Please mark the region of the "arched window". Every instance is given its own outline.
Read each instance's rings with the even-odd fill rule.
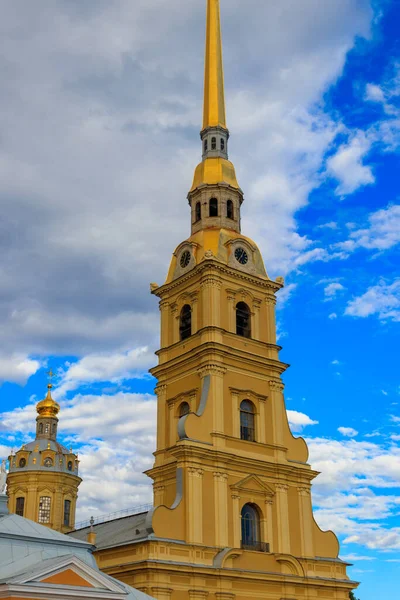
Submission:
[[[64,500],[64,526],[70,527],[71,507],[71,501],[69,500]]]
[[[211,198],[209,202],[209,216],[212,217],[217,217],[218,215],[218,200],[215,198]]]
[[[38,522],[41,523],[50,523],[51,509],[51,497],[40,497],[39,504]]]
[[[195,214],[196,222],[200,220],[201,220],[201,203],[197,201],[195,209]]]
[[[204,152],[205,154],[208,150],[208,139],[205,139],[204,142]]]
[[[73,465],[72,461],[68,461],[67,467],[68,471],[72,471],[73,469]]]
[[[242,509],[241,514],[242,548],[247,549],[258,549],[260,545],[260,518],[258,508],[252,504],[245,504]]]
[[[19,461],[19,468],[24,468],[26,465],[26,460],[25,458],[21,458]]]
[[[56,432],[56,427],[57,427],[56,423],[53,423],[52,428],[52,433],[55,434]]]
[[[225,151],[225,141],[222,137],[220,140],[220,147],[221,151]]]
[[[18,497],[16,500],[16,515],[23,517],[24,515],[25,498],[23,497]]]
[[[232,219],[234,219],[234,211],[233,202],[232,200],[228,200],[227,203],[227,218]]]
[[[236,334],[247,338],[251,338],[251,315],[250,310],[246,303],[242,302],[239,302],[236,307]]]
[[[185,402],[182,402],[179,408],[179,416],[182,417],[190,413],[190,407],[188,403],[184,401]]]
[[[212,137],[211,140],[211,148],[212,150],[216,150],[217,148],[217,141],[216,137]]]
[[[39,434],[43,434],[43,425],[44,424],[40,423],[38,429]]]
[[[240,410],[240,436],[242,440],[250,441],[255,442],[255,409],[253,403],[248,400],[241,401]]]
[[[50,429],[50,427],[49,423],[46,423],[45,426],[45,434],[48,434]]]
[[[181,309],[180,320],[180,340],[184,340],[190,337],[192,333],[192,322],[191,324],[192,316],[191,309],[190,305],[186,305]]]

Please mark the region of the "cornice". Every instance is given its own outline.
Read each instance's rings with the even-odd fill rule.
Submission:
[[[164,284],[152,291],[153,294],[160,297],[194,278],[195,275],[200,275],[205,271],[216,271],[230,276],[237,280],[239,280],[250,283],[260,288],[267,290],[272,290],[274,293],[280,290],[283,286],[283,284],[277,281],[273,281],[267,278],[262,278],[258,275],[252,275],[232,268],[219,261],[215,258],[209,258],[205,261],[198,264],[190,271],[167,284]]]

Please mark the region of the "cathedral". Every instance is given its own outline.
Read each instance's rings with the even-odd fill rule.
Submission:
[[[91,539],[100,570],[158,600],[248,600],[249,596],[265,600],[346,600],[357,584],[347,577],[347,564],[338,558],[340,544],[332,531],[323,532],[314,521],[310,487],[317,474],[308,463],[308,450],[304,439],[293,437],[288,424],[281,377],[288,365],[280,362],[275,323],[276,293],[283,287],[283,279],[270,280],[256,243],[241,233],[241,208],[244,198],[233,165],[228,158],[229,133],[226,122],[219,0],[207,0],[206,46],[203,125],[201,130],[202,160],[195,170],[192,186],[188,194],[191,235],[175,249],[164,284],[151,284],[151,292],[159,299],[161,335],[157,366],[150,371],[157,380],[157,444],[153,468],[146,473],[153,482],[153,510],[74,530],[75,505],[79,483],[77,457],[56,441],[58,406],[50,397],[38,404],[37,439],[12,456],[8,479],[9,509],[81,540]]]

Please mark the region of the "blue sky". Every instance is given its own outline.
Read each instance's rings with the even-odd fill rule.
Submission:
[[[158,343],[158,307],[149,293],[150,281],[163,282],[172,250],[190,234],[186,195],[201,150],[198,135],[201,119],[204,19],[203,0],[71,1],[43,1],[39,8],[26,0],[16,0],[5,8],[0,30],[4,41],[0,65],[4,90],[0,102],[0,157],[2,220],[0,224],[0,329],[3,343],[0,352],[0,454],[4,456],[33,435],[35,403],[45,394],[47,368],[57,371],[55,395],[62,405],[60,428],[62,439],[80,452],[83,480],[78,519],[141,504],[152,498],[144,471],[153,461],[155,418],[154,382],[147,374]],[[308,439],[313,467],[321,472],[313,487],[317,522],[339,534],[343,557],[354,563],[351,576],[362,582],[358,595],[365,600],[398,590],[400,535],[400,388],[397,350],[400,315],[399,243],[400,239],[399,170],[400,126],[400,3],[395,1],[341,0],[329,4],[315,0],[273,2],[222,0],[228,123],[231,131],[230,155],[245,193],[242,230],[260,245],[270,277],[285,275],[286,287],[279,300],[278,321],[282,360],[292,365],[285,375],[287,408],[292,429]]]

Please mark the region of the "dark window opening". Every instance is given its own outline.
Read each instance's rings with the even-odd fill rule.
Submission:
[[[26,465],[26,460],[25,458],[21,458],[19,461],[19,468],[24,468]]]
[[[69,461],[67,465],[67,467],[68,471],[72,471],[73,469],[73,465],[72,461]]]
[[[208,141],[206,138],[204,141],[204,152],[205,154],[208,150]]]
[[[43,425],[44,424],[40,423],[38,429],[39,434],[43,434]]]
[[[65,500],[64,503],[64,526],[70,526],[71,506],[71,501],[69,500]]]
[[[16,500],[16,515],[23,517],[24,515],[25,498],[23,497],[18,497]]]
[[[56,423],[53,423],[52,428],[52,432],[53,434],[56,433],[56,427],[57,427]]]
[[[195,214],[196,222],[200,220],[201,220],[201,203],[197,201],[195,209]]]
[[[227,203],[227,218],[232,219],[234,219],[234,211],[233,202],[232,200],[228,200]]]
[[[39,507],[38,522],[44,524],[50,523],[51,507],[51,498],[49,497],[41,497],[39,501]]]
[[[181,309],[180,320],[180,340],[184,340],[188,338],[192,335],[192,316],[191,309],[190,305],[186,305]]]
[[[258,509],[255,505],[249,504],[245,504],[242,509],[241,514],[241,522],[242,542],[241,544],[242,548],[251,550],[255,549],[258,550],[260,543],[260,518]]]
[[[212,217],[217,217],[218,215],[218,200],[215,198],[211,198],[209,202],[209,216]]]
[[[211,140],[211,148],[212,150],[216,150],[217,148],[217,139],[216,137],[212,137]]]
[[[240,406],[240,436],[242,440],[250,441],[255,442],[255,411],[254,406],[249,400],[243,400]]]
[[[225,151],[225,141],[222,137],[220,141],[220,147],[221,151]]]
[[[185,402],[182,402],[179,408],[179,416],[182,417],[190,413],[190,407],[188,403],[184,401]]]
[[[249,307],[243,302],[239,302],[236,307],[236,334],[247,338],[251,338],[251,315]]]

